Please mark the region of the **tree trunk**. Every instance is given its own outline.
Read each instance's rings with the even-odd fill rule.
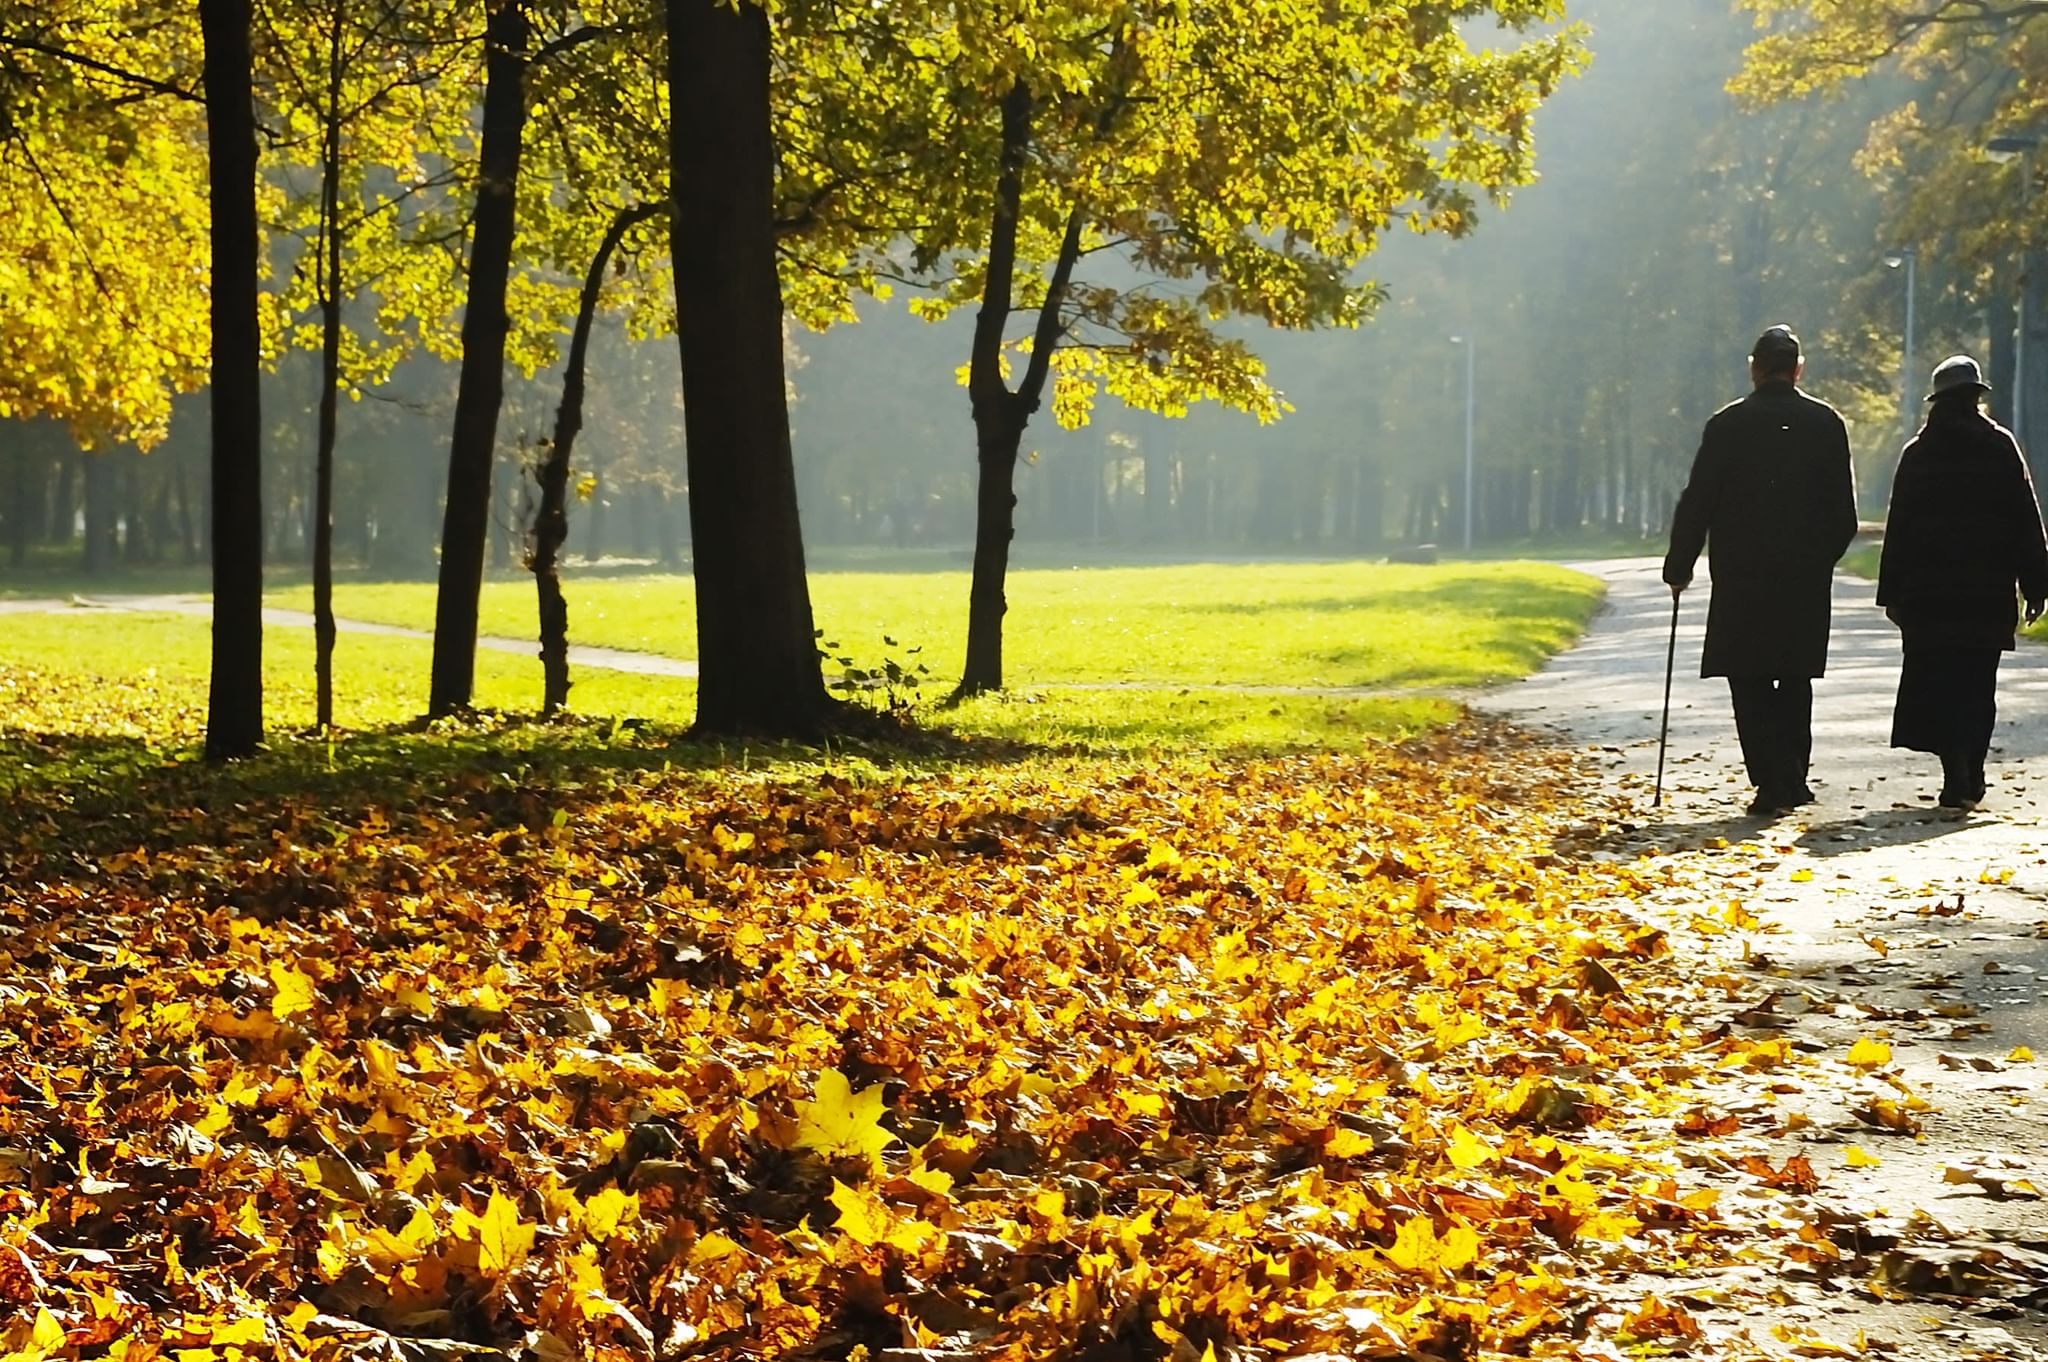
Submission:
[[[2048,270],[2039,251],[2030,250],[2024,255],[2025,337],[2023,371],[2014,379],[2023,392],[2021,428],[2016,431],[2037,483],[2048,474]]]
[[[120,548],[122,563],[132,565],[144,563],[152,557],[151,539],[146,514],[146,500],[142,483],[142,454],[137,450],[124,450],[118,455],[119,495]]]
[[[20,568],[25,564],[28,543],[31,500],[30,464],[32,457],[25,431],[17,424],[9,453],[10,491],[5,518],[10,566]]]
[[[451,444],[441,544],[429,711],[438,717],[469,706],[473,693],[479,604],[491,502],[492,465],[502,396],[508,318],[506,297],[515,229],[516,186],[526,114],[524,85],[530,24],[521,0],[510,0],[492,14],[486,29],[486,79],[482,110],[477,191],[462,336],[462,359]]]
[[[116,545],[112,501],[112,471],[108,461],[111,456],[105,453],[83,455],[83,536],[80,566],[85,575],[96,576],[106,571],[113,559]]]
[[[2014,301],[2018,284],[2014,280],[2009,289],[1995,282],[1993,286],[2000,296],[1984,308],[1988,336],[1988,366],[1985,378],[1992,388],[1987,400],[1992,418],[2009,428],[2012,423],[2015,367],[2015,339],[2017,312]]]
[[[333,518],[333,482],[336,439],[343,291],[341,277],[342,246],[339,207],[341,167],[341,123],[343,10],[341,0],[333,0],[329,36],[328,98],[323,122],[321,236],[324,257],[318,262],[322,342],[313,505],[312,570],[316,684],[316,729],[324,735],[333,725],[333,657],[337,634],[332,595]]]
[[[976,320],[968,383],[976,431],[979,480],[966,661],[955,699],[1003,688],[1003,624],[1007,609],[1005,586],[1010,547],[1014,536],[1014,473],[1023,431],[1040,402],[1053,351],[1064,331],[1062,311],[1086,221],[1079,203],[1071,211],[1045,299],[1039,309],[1030,359],[1017,392],[1010,392],[1001,373],[1005,330],[1013,309],[1016,250],[1026,160],[1032,136],[1032,95],[1021,79],[1014,82],[1002,105],[1001,154],[983,296]]]
[[[192,508],[186,453],[181,449],[173,455],[178,534],[183,550],[183,561],[188,564],[198,563],[201,557],[201,547]]]
[[[673,258],[678,308],[700,668],[697,732],[804,736],[819,733],[832,713],[819,661],[806,575],[788,417],[772,193],[775,165],[770,102],[770,31],[767,16],[752,0],[667,0]]]
[[[212,571],[213,581],[212,656],[206,754],[211,761],[252,755],[262,740],[262,566],[264,529],[261,498],[260,347],[257,294],[260,247],[255,200],[257,157],[250,51],[251,0],[200,0],[208,131],[211,264]]]
[[[537,473],[540,501],[535,515],[530,569],[536,580],[544,687],[543,712],[552,715],[564,708],[570,687],[567,657],[568,612],[558,573],[560,550],[567,537],[566,490],[575,439],[581,427],[589,339],[608,261],[630,227],[662,210],[662,205],[642,205],[619,212],[606,231],[586,274],[565,368],[563,395],[548,452]]]

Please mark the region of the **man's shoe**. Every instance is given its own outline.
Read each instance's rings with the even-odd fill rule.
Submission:
[[[1786,808],[1809,806],[1817,802],[1817,796],[1809,786],[1803,782],[1785,792]]]
[[[1774,816],[1793,806],[1794,802],[1785,792],[1773,789],[1764,789],[1759,791],[1747,808],[1748,815],[1762,817]]]
[[[1943,788],[1938,798],[1938,805],[1942,808],[1966,812],[1974,810],[1982,801],[1982,792],[1960,791]]]

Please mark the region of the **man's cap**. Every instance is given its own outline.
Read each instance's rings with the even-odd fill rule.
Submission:
[[[1788,325],[1776,325],[1765,331],[1752,348],[1750,357],[1752,362],[1776,370],[1796,364],[1802,358],[1802,347],[1799,339]]]
[[[1931,388],[1926,400],[1930,402],[1954,392],[1970,390],[1980,394],[1991,390],[1990,385],[1983,380],[1981,368],[1975,359],[1967,355],[1957,355],[1945,360],[1933,372]]]

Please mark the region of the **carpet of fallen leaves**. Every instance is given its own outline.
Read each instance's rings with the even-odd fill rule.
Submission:
[[[1751,1048],[1687,1031],[1660,931],[1628,911],[1636,872],[1557,851],[1573,781],[1568,759],[1494,733],[1356,755],[1142,768],[1043,762],[856,783],[834,775],[633,773],[578,793],[482,774],[400,806],[170,808],[147,840],[107,854],[66,853],[24,818],[0,847],[0,1358],[770,1358],[1167,1360],[1546,1354],[1684,1341],[1692,1320],[1653,1298],[1605,1317],[1589,1283],[1650,1266],[1718,1262],[1741,1236],[1671,1154],[1709,1084],[1755,1070]]]

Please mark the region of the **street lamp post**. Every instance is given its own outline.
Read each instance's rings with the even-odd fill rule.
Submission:
[[[1906,297],[1904,343],[1902,363],[1901,410],[1905,438],[1911,439],[1918,424],[1916,418],[1918,406],[1913,396],[1916,377],[1916,354],[1917,252],[1912,249],[1904,249],[1886,257],[1885,263],[1891,269],[1905,269]]]
[[[2033,157],[2041,142],[2040,136],[2030,134],[2013,134],[1991,138],[1986,145],[1986,152],[1994,161],[2003,162],[2017,158],[2021,161],[2019,226],[2023,235],[2020,250],[2021,276],[2017,299],[2012,404],[2012,426],[2024,445],[2026,440],[2025,409],[2027,387],[2026,370],[2026,336],[2028,324],[2026,298],[2031,260],[2025,237],[2032,197]]]
[[[1452,336],[1451,343],[1465,347],[1466,357],[1465,411],[1465,445],[1463,543],[1464,551],[1468,556],[1473,549],[1474,535],[1476,390],[1476,336]]]

